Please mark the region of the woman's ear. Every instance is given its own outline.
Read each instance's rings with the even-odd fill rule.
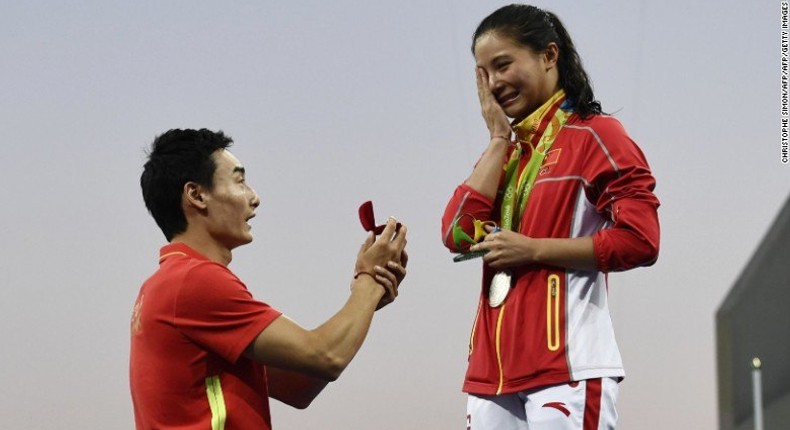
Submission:
[[[546,48],[543,52],[544,58],[546,65],[546,70],[556,67],[558,61],[559,55],[559,50],[558,45],[554,42],[550,42]]]

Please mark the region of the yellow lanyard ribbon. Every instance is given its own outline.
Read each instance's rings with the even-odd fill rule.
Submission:
[[[563,109],[563,104],[566,100],[564,91],[561,89],[539,108],[519,123],[513,127],[516,134],[517,143],[505,167],[505,188],[502,196],[500,225],[502,229],[518,230],[518,228],[538,172],[545,158],[560,130],[572,113],[570,108]],[[516,175],[521,157],[523,153],[523,144],[528,144],[530,148],[530,159],[520,175]],[[514,211],[516,205],[518,210]]]

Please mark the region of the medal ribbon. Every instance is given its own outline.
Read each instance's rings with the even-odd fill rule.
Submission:
[[[562,106],[566,99],[564,90],[560,89],[545,103],[521,122],[513,126],[517,141],[516,145],[505,167],[505,187],[502,198],[500,228],[514,230],[518,228],[538,172],[550,148],[562,127],[573,112],[568,108],[564,110]],[[516,174],[523,151],[522,144],[528,144],[530,148],[530,159],[520,175]],[[514,211],[516,205],[518,210]]]

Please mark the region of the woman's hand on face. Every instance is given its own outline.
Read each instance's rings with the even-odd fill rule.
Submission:
[[[489,76],[485,69],[481,67],[476,67],[478,97],[480,101],[482,114],[490,133],[490,137],[502,136],[510,138],[511,130],[510,124],[506,115],[493,94],[489,84]]]

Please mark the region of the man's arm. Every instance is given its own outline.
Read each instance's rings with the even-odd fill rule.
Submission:
[[[311,403],[322,391],[330,381],[310,376],[294,371],[271,367],[267,367],[267,376],[269,396],[297,409],[306,409]]]
[[[352,282],[352,294],[342,309],[322,325],[313,330],[306,330],[286,316],[280,316],[258,335],[247,350],[248,354],[258,361],[274,367],[293,370],[331,381],[335,380],[345,368],[361,346],[369,328],[376,306],[384,295],[384,290],[372,277],[362,275]]]
[[[395,234],[395,220],[390,220],[381,236],[374,243],[371,235],[363,245],[357,258],[356,271],[363,272],[352,281],[350,297],[342,308],[326,322],[314,330],[306,330],[285,316],[280,316],[258,335],[245,352],[247,356],[266,365],[270,370],[270,396],[296,407],[306,407],[328,382],[336,379],[348,365],[361,346],[368,332],[374,312],[381,303],[386,304],[394,300],[398,285],[405,275],[405,264],[404,253],[406,230],[405,225]]]

